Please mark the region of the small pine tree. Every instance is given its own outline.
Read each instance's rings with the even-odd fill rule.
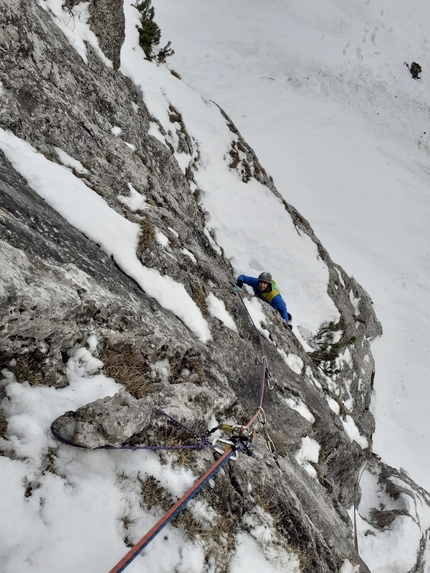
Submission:
[[[154,52],[154,48],[159,45],[161,37],[161,30],[154,20],[155,11],[153,6],[151,4],[151,0],[143,0],[135,6],[141,14],[140,21],[141,26],[137,26],[139,34],[139,45],[143,50],[147,59],[151,62],[154,58],[159,63],[164,63],[168,57],[174,54],[174,50],[170,48],[171,42],[169,41],[167,45],[155,54]]]
[[[171,42],[169,40],[168,42],[164,48],[160,49],[157,55],[157,61],[160,63],[165,63],[166,59],[171,56],[175,53],[173,49],[169,46],[171,46]]]

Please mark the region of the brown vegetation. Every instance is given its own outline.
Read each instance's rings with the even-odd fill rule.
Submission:
[[[113,344],[108,342],[101,352],[99,358],[104,363],[103,370],[104,374],[109,377],[114,379],[118,383],[124,385],[128,392],[134,397],[139,399],[149,392],[152,384],[146,379],[144,374],[147,369],[144,359],[137,350],[130,344]]]

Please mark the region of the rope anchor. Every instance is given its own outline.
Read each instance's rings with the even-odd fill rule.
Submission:
[[[205,473],[170,509],[152,528],[141,540],[137,542],[123,558],[113,567],[109,573],[121,573],[151,541],[186,505],[200,490],[220,469],[230,459],[237,459],[239,451],[244,452],[248,455],[253,456],[248,446],[253,440],[255,432],[248,430],[258,418],[262,424],[266,424],[266,417],[262,407],[264,394],[267,364],[262,338],[243,300],[243,295],[235,284],[231,283],[240,297],[250,320],[257,333],[262,355],[260,385],[258,399],[258,408],[246,426],[233,426],[226,424],[222,424],[208,431],[205,436],[200,436],[195,432],[191,431],[196,439],[199,448],[211,447],[222,455]],[[229,439],[216,437],[210,444],[208,437],[217,430],[221,430],[230,434]],[[215,446],[220,441],[220,446]],[[220,448],[224,443],[224,449]]]
[[[221,430],[231,435],[229,439],[218,436],[213,439],[212,444],[215,451],[223,455],[230,447],[236,453],[230,459],[233,461],[237,460],[239,451],[244,451],[247,455],[252,456],[252,453],[247,445],[252,443],[255,435],[255,430],[251,430],[245,426],[224,424],[220,424],[208,432],[208,435],[218,430]],[[224,444],[224,447],[217,446],[217,443]]]

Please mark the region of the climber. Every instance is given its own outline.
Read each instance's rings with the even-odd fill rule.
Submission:
[[[273,281],[271,273],[267,272],[262,272],[257,278],[244,275],[240,275],[237,279],[236,284],[240,289],[244,283],[252,287],[256,296],[268,302],[272,307],[278,310],[285,322],[285,326],[292,330],[292,326],[290,322],[292,319],[291,315],[288,313],[286,305],[280,293],[276,288],[276,283]]]

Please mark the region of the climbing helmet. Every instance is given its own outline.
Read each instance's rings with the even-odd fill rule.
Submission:
[[[271,284],[272,280],[272,276],[271,273],[267,272],[263,272],[259,275],[258,280],[260,282],[264,282],[268,284]]]

